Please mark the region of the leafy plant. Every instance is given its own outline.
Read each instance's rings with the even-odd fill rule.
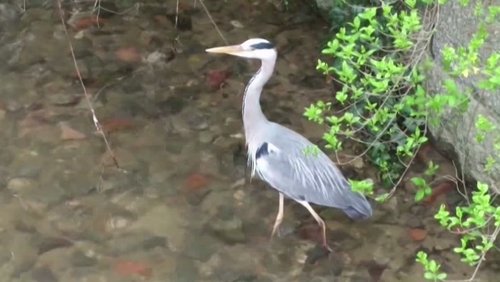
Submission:
[[[365,148],[362,152],[379,169],[382,182],[388,187],[392,187],[391,192],[373,195],[373,182],[349,180],[353,190],[374,196],[377,201],[383,201],[391,196],[407,170],[420,146],[428,141],[426,135],[428,125],[439,125],[441,114],[452,109],[457,113],[468,111],[472,95],[478,95],[477,90],[493,93],[500,92],[500,52],[494,50],[486,57],[478,55],[490,35],[486,28],[499,22],[500,6],[476,0],[459,0],[460,6],[472,5],[479,24],[470,41],[463,46],[446,46],[441,50],[442,64],[450,78],[444,81],[440,93],[427,93],[422,84],[425,70],[432,67],[433,62],[421,60],[434,31],[432,25],[424,25],[420,15],[436,15],[436,6],[445,4],[448,0],[405,0],[401,1],[382,2],[381,6],[359,8],[344,26],[336,27],[336,33],[322,51],[324,58],[318,60],[317,69],[333,81],[334,91],[331,101],[317,101],[306,108],[305,116],[312,121],[330,126],[323,137],[329,149],[336,150],[342,149],[346,141],[357,142]],[[495,204],[492,190],[500,193],[498,183],[479,183],[469,200],[469,194],[464,193],[465,202],[451,211],[443,205],[435,217],[444,228],[460,236],[460,245],[453,249],[465,263],[477,266],[469,281],[474,279],[486,253],[491,250],[500,230],[500,208]],[[493,173],[500,160],[500,134],[494,123],[487,116],[478,114],[474,120],[475,140],[490,149],[491,153],[484,159],[484,172]],[[429,195],[432,191],[426,180],[433,178],[439,167],[430,162],[423,177],[414,177],[410,180],[418,188],[414,199],[419,202]],[[426,280],[443,281],[448,275],[441,271],[439,263],[429,259],[427,253],[419,252],[416,259],[424,267]],[[478,81],[476,88],[459,85],[457,81],[473,77]]]
[[[417,190],[417,191],[415,195],[415,202],[419,202],[426,198],[432,194],[432,189],[429,185],[426,179],[421,177],[413,177],[409,180],[416,186]],[[425,171],[424,174],[427,178],[430,178],[434,176],[439,167],[439,166],[430,161],[428,164],[428,166]]]
[[[417,188],[417,192],[415,195],[415,201],[417,202],[421,201],[428,196],[432,195],[432,189],[427,183],[425,179],[420,177],[413,177],[412,179],[411,177],[411,181]]]
[[[385,3],[380,7],[371,7],[363,9],[344,27],[340,27],[333,39],[328,42],[322,52],[328,59],[318,61],[317,69],[340,85],[333,98],[336,104],[341,106],[340,115],[334,111],[333,102],[318,101],[306,108],[305,115],[309,120],[322,124],[327,124],[330,128],[323,138],[327,143],[327,149],[340,150],[343,146],[342,138],[347,138],[363,144],[371,162],[379,169],[382,180],[389,188],[399,183],[402,175],[419,147],[427,141],[426,132],[426,93],[420,85],[423,79],[421,72],[417,69],[418,58],[409,58],[407,54],[423,52],[417,45],[419,38],[417,34],[422,32],[422,24],[418,9],[405,9],[399,10]]]
[[[439,165],[434,164],[433,161],[430,161],[428,164],[428,166],[423,174],[429,177],[433,177],[436,173],[439,168]]]
[[[353,191],[359,192],[365,194],[372,194],[373,192],[373,181],[369,180],[364,180],[360,181],[352,180],[350,178],[349,182],[351,186]]]
[[[449,230],[462,235],[461,240],[461,245],[453,250],[462,256],[462,261],[474,266],[479,263],[486,252],[492,248],[499,231],[500,223],[500,206],[494,206],[489,190],[489,185],[482,183],[477,183],[477,191],[472,192],[472,202],[467,206],[461,207],[457,207],[454,214],[448,211],[443,204],[435,217],[443,227]],[[490,235],[490,222],[496,227],[494,232]]]
[[[447,278],[447,274],[443,272],[440,272],[440,264],[438,264],[435,260],[429,259],[427,253],[423,252],[424,251],[419,251],[416,256],[416,261],[420,263],[424,268],[424,278],[428,280],[437,281],[443,281]]]
[[[454,248],[454,252],[460,255],[463,262],[477,267],[468,281],[473,281],[487,252],[492,249],[500,231],[500,207],[495,203],[492,195],[496,195],[487,183],[477,182],[476,190],[472,192],[472,198],[464,194],[466,204],[456,207],[454,211],[450,211],[445,205],[441,206],[435,217],[443,227],[456,234],[460,235],[460,245]],[[492,23],[500,11],[500,6],[487,6],[478,1],[460,1],[465,6],[471,2],[475,2],[474,11],[479,20],[479,26],[477,31],[472,37],[468,45],[456,47],[448,46],[442,50],[443,64],[452,78],[467,78],[474,75],[479,81],[477,86],[480,90],[496,92],[500,91],[500,55],[498,51],[492,52],[485,60],[481,60],[479,53],[489,35],[486,29],[486,25]],[[491,173],[500,156],[500,135],[494,123],[482,114],[478,114],[474,122],[476,142],[490,147],[491,154],[485,158],[484,172]],[[463,110],[467,109],[467,101],[474,90],[469,88],[459,88],[451,78],[444,83],[447,98],[442,100],[446,106],[453,107]],[[498,183],[492,183],[493,187],[498,192]],[[494,142],[485,143],[488,139]]]

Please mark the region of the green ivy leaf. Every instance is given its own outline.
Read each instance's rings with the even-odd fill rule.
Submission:
[[[405,0],[405,2],[410,8],[414,8],[416,4],[416,0]]]

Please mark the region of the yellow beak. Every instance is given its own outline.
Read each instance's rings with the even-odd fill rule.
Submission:
[[[242,47],[239,45],[232,45],[228,46],[217,47],[206,49],[206,52],[211,53],[221,53],[233,55],[241,52],[244,51]]]

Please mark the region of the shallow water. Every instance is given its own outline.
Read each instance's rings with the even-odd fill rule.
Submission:
[[[101,137],[97,134],[73,66],[67,40],[55,7],[29,2],[23,11],[15,2],[0,5],[0,88],[0,203],[0,281],[418,281],[422,281],[422,270],[414,261],[415,252],[424,248],[441,261],[454,278],[466,278],[471,269],[463,268],[449,252],[458,239],[437,227],[431,215],[438,205],[430,207],[412,204],[413,192],[405,189],[383,206],[376,206],[375,217],[365,222],[352,222],[337,210],[316,208],[328,224],[328,238],[334,252],[328,255],[317,246],[318,228],[306,210],[287,200],[280,237],[270,240],[270,232],[277,210],[278,194],[259,181],[248,181],[241,121],[241,93],[247,80],[257,68],[256,62],[203,53],[206,48],[225,44],[198,3],[182,0],[177,30],[175,26],[175,1],[154,1],[135,4],[131,1],[119,1],[108,7],[120,14],[101,13],[98,26],[89,11],[92,5],[83,3],[79,6],[70,1],[64,5],[65,12],[80,11],[75,15],[66,17],[78,64],[97,115],[105,130],[119,167],[115,167]],[[329,28],[304,5],[286,12],[270,1],[205,1],[224,36],[232,44],[257,36],[274,40],[280,52],[276,73],[266,89],[262,103],[267,117],[298,130],[312,140],[319,140],[323,130],[303,120],[301,111],[312,101],[329,96],[331,88],[315,70],[315,61]],[[361,179],[375,175],[374,169],[361,161],[342,168],[346,173]],[[486,264],[483,281],[489,281],[498,265]],[[417,240],[409,233],[416,229],[425,231],[424,237]]]

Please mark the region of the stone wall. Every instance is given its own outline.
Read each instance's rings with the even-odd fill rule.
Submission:
[[[476,118],[480,113],[495,123],[496,128],[500,129],[500,93],[485,92],[477,88],[478,78],[472,76],[468,78],[454,79],[463,91],[467,88],[472,89],[472,99],[466,112],[462,113],[455,111],[447,111],[441,119],[439,126],[431,126],[431,131],[439,146],[448,153],[452,148],[458,159],[465,174],[471,176],[480,181],[492,184],[500,184],[500,163],[495,166],[492,173],[488,174],[484,172],[486,158],[493,153],[493,138],[487,138],[484,143],[480,144],[475,140],[475,125]],[[442,91],[442,82],[448,78],[440,63],[442,62],[441,50],[447,45],[454,47],[467,46],[478,27],[478,19],[474,16],[473,5],[464,8],[456,1],[448,1],[448,3],[440,8],[438,26],[431,46],[435,64],[427,79],[427,90],[434,94]],[[498,22],[487,27],[490,35],[481,51],[481,58],[487,58],[492,52],[500,50],[500,27]]]

